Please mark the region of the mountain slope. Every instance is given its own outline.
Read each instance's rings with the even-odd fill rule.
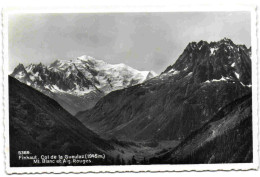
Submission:
[[[143,71],[139,71],[123,64],[116,64],[114,65],[106,63],[101,60],[97,60],[88,56],[82,56],[72,60],[57,60],[48,66],[41,64],[36,65],[32,64],[26,67],[20,64],[16,67],[11,75],[20,81],[42,92],[55,100],[68,111],[72,114],[74,114],[80,111],[88,109],[94,106],[97,101],[102,97],[112,91],[138,84],[155,76],[155,72]]]
[[[224,39],[220,41],[208,43],[204,41],[190,43],[181,55],[173,65],[168,67],[160,76],[153,78],[143,83],[124,89],[115,91],[102,98],[92,109],[76,115],[83,123],[91,129],[104,137],[114,137],[125,139],[146,140],[150,139],[167,140],[182,140],[193,131],[200,127],[206,122],[220,109],[227,104],[244,95],[250,92],[251,88],[251,63],[249,51],[245,46],[235,45],[230,39]]]
[[[199,129],[191,133],[180,145],[173,149],[156,158],[150,159],[150,163],[163,163],[186,164],[213,163],[241,163],[252,162],[253,157],[252,134],[252,103],[251,94],[250,94],[238,99],[221,109],[212,119]]]
[[[113,151],[114,147],[108,142],[102,139],[97,135],[88,129],[79,121],[61,107],[58,103],[34,89],[9,76],[9,116],[10,148],[10,162],[11,166],[33,166],[32,161],[18,160],[18,151],[24,150],[29,151],[33,154],[37,155],[50,155],[54,154],[63,155],[67,154],[71,155],[90,153],[98,153],[102,154],[108,151]],[[102,164],[103,162],[99,160],[94,160],[93,164]],[[107,156],[109,161],[110,156]]]

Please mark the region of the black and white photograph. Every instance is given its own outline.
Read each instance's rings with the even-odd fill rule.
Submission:
[[[123,168],[140,166],[144,169],[162,165],[173,168],[194,165],[229,165],[244,164],[244,168],[256,163],[255,138],[257,129],[254,104],[256,97],[255,73],[256,60],[255,37],[252,27],[255,20],[252,11],[235,10],[229,11],[219,11],[113,12],[73,12],[7,13],[7,56],[5,68],[7,80],[7,131],[7,164],[9,169],[21,169],[30,167],[35,170],[42,167],[55,168],[68,168],[76,166],[86,170],[92,167],[114,167]]]

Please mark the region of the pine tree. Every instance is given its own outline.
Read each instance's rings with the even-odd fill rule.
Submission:
[[[147,162],[144,156],[142,163],[143,164],[147,164]]]
[[[116,160],[116,164],[119,165],[121,164],[120,155],[118,153]]]
[[[132,164],[136,164],[136,160],[134,155],[132,158]]]
[[[121,160],[121,164],[124,165],[125,165],[125,162],[123,158]]]

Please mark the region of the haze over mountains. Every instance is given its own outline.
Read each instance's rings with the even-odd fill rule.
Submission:
[[[109,64],[101,60],[94,59],[93,57],[87,56],[82,56],[72,60],[57,60],[48,66],[41,64],[31,64],[25,67],[21,63],[16,67],[11,75],[22,82],[42,92],[55,100],[68,111],[72,114],[74,114],[80,111],[92,108],[99,99],[111,91],[120,89],[141,83],[157,75],[152,71],[139,71],[124,64]]]
[[[234,44],[231,40],[226,38],[217,42],[213,42],[209,43],[205,41],[195,42],[188,44],[184,51],[173,65],[168,67],[162,74],[143,83],[124,89],[115,91],[102,98],[91,110],[81,112],[76,115],[86,126],[104,137],[116,137],[120,139],[141,140],[149,140],[153,139],[168,140],[182,140],[193,131],[205,124],[220,109],[229,103],[251,91],[251,62],[249,50],[244,46]]]
[[[216,42],[210,42],[202,41],[189,43],[175,63],[167,67],[158,77],[152,72],[140,72],[123,64],[111,65],[87,56],[83,56],[71,61],[56,61],[48,66],[40,65],[30,65],[26,67],[19,65],[11,75],[29,86],[22,85],[18,86],[18,81],[12,81],[10,85],[11,110],[21,111],[13,116],[15,127],[30,127],[30,121],[24,120],[26,116],[17,117],[16,115],[27,113],[30,106],[20,106],[29,101],[32,105],[32,100],[27,100],[28,88],[32,87],[47,95],[55,100],[71,113],[81,110],[76,115],[72,116],[56,104],[59,109],[54,109],[58,115],[60,110],[65,117],[69,117],[81,127],[77,132],[83,131],[91,135],[89,144],[94,143],[93,147],[103,148],[105,152],[112,153],[115,157],[115,153],[129,160],[133,154],[138,158],[136,162],[145,164],[212,163],[252,162],[252,110],[251,49],[243,45],[234,44],[230,39],[225,38]],[[45,101],[41,108],[40,103],[36,102],[38,109],[44,109],[48,114],[39,119],[49,120],[49,103]],[[41,94],[33,94],[31,99],[42,98]],[[42,133],[47,135],[51,132],[45,129]],[[85,147],[84,143],[79,143],[79,147]],[[94,142],[100,141],[101,147]],[[122,144],[122,141],[128,141],[128,143]],[[36,140],[46,142],[40,138]],[[29,142],[36,141],[30,138]],[[76,122],[77,117],[81,122]],[[71,126],[66,123],[67,128]],[[31,115],[34,115],[34,108]],[[77,128],[73,126],[73,130]]]

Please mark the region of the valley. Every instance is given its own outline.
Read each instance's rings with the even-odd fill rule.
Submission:
[[[32,151],[44,153],[49,152],[98,152],[106,154],[108,158],[104,161],[95,162],[100,165],[167,164],[229,163],[252,163],[252,98],[251,49],[243,45],[234,44],[232,40],[225,38],[215,42],[200,41],[189,43],[177,60],[158,75],[151,71],[139,71],[123,64],[112,65],[88,56],[83,56],[73,60],[58,60],[47,66],[40,64],[25,67],[21,64],[17,66],[9,78],[10,106],[10,132],[12,152],[11,158],[16,158],[15,151],[30,146]],[[16,166],[22,164],[12,164]]]

